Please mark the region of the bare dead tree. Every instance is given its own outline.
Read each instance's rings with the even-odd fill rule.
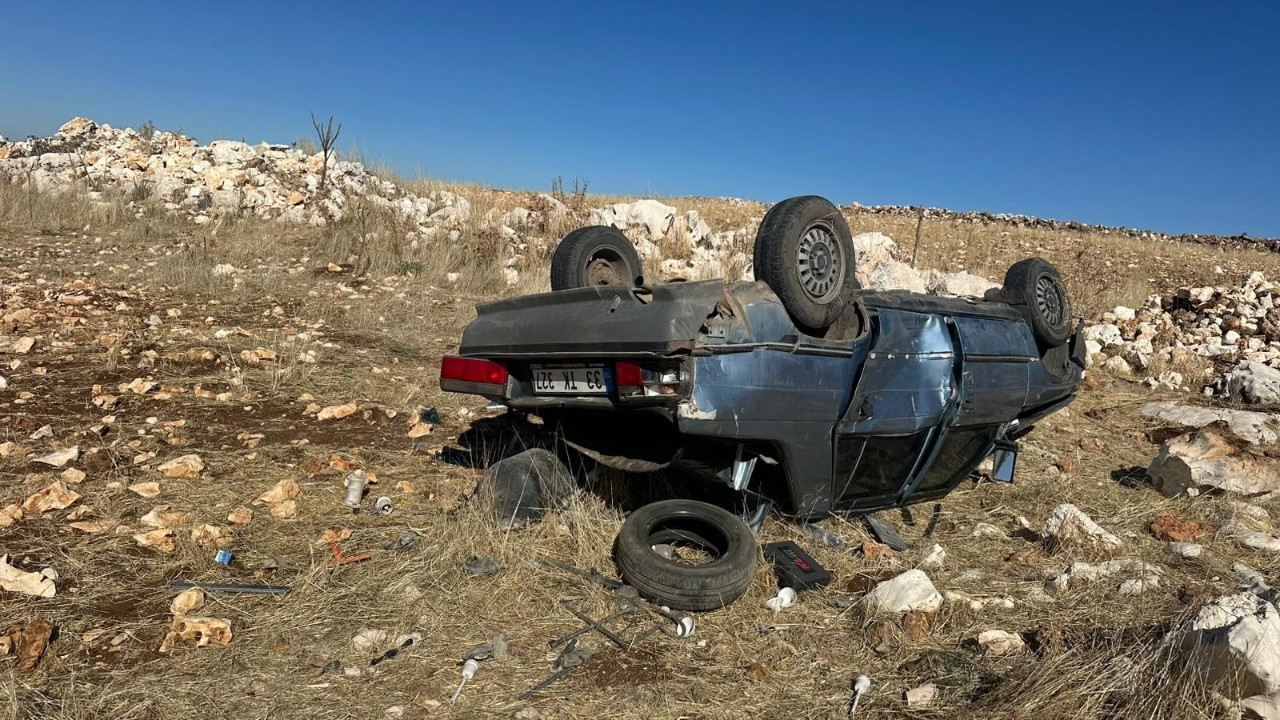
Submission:
[[[326,123],[321,123],[315,116],[313,111],[311,118],[312,122],[323,156],[323,164],[320,174],[319,191],[322,195],[326,187],[328,164],[342,127],[341,122],[334,128],[334,119],[331,114]]]

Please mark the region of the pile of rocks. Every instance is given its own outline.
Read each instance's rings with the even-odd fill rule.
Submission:
[[[1260,272],[1254,272],[1237,285],[1182,288],[1168,295],[1152,295],[1140,309],[1118,307],[1102,316],[1101,322],[1084,329],[1091,362],[1099,363],[1119,375],[1149,374],[1163,367],[1151,383],[1175,387],[1190,386],[1211,395],[1224,395],[1254,404],[1280,404],[1280,311],[1280,290]],[[1185,378],[1173,368],[1203,365],[1207,363],[1212,366],[1205,378]]]
[[[202,146],[193,138],[165,131],[120,129],[79,117],[65,123],[53,137],[11,142],[0,139],[0,180],[33,184],[37,190],[57,190],[74,186],[88,187],[94,199],[109,190],[126,193],[135,205],[145,200],[158,202],[171,212],[186,214],[200,224],[219,214],[247,214],[294,223],[324,224],[341,218],[356,198],[399,212],[422,231],[448,229],[469,218],[470,202],[449,191],[432,191],[424,197],[416,195],[367,170],[362,164],[330,157],[326,168],[323,153],[308,154],[288,145],[217,140]]]

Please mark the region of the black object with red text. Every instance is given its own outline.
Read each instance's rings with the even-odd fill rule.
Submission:
[[[832,579],[831,574],[795,543],[790,541],[782,541],[763,545],[764,556],[773,563],[775,572],[781,587],[790,587],[797,591],[818,589],[826,586]]]

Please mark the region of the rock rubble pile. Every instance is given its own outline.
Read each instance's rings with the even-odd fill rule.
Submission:
[[[311,154],[287,145],[218,140],[202,146],[193,138],[166,131],[119,129],[80,116],[65,123],[54,136],[14,142],[0,140],[0,178],[32,183],[37,190],[56,190],[78,185],[88,187],[95,198],[107,189],[126,192],[135,206],[145,200],[159,201],[170,212],[186,214],[201,224],[220,214],[248,214],[286,222],[322,225],[342,218],[354,200],[361,198],[374,205],[396,210],[424,230],[453,227],[469,217],[471,210],[468,199],[441,189],[420,197],[369,171],[360,163],[329,157],[327,167],[322,153]]]
[[[1260,272],[1254,272],[1238,284],[1181,288],[1170,294],[1152,295],[1140,309],[1117,307],[1085,330],[1091,361],[1119,375],[1155,374],[1148,382],[1177,388],[1183,386],[1250,404],[1280,404],[1280,290]],[[1177,369],[1199,366],[1210,366],[1204,377],[1186,377]]]

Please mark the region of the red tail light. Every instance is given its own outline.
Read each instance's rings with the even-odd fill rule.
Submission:
[[[615,364],[615,375],[616,385],[620,388],[643,388],[644,384],[644,372],[642,367],[638,364],[620,361]]]
[[[657,366],[649,367],[636,363],[618,360],[615,364],[615,382],[619,396],[624,397],[634,396],[651,397],[677,394],[680,386],[679,372],[678,368],[661,368]]]
[[[508,369],[501,364],[483,359],[446,356],[441,361],[441,390],[490,393],[505,389],[508,379]]]

